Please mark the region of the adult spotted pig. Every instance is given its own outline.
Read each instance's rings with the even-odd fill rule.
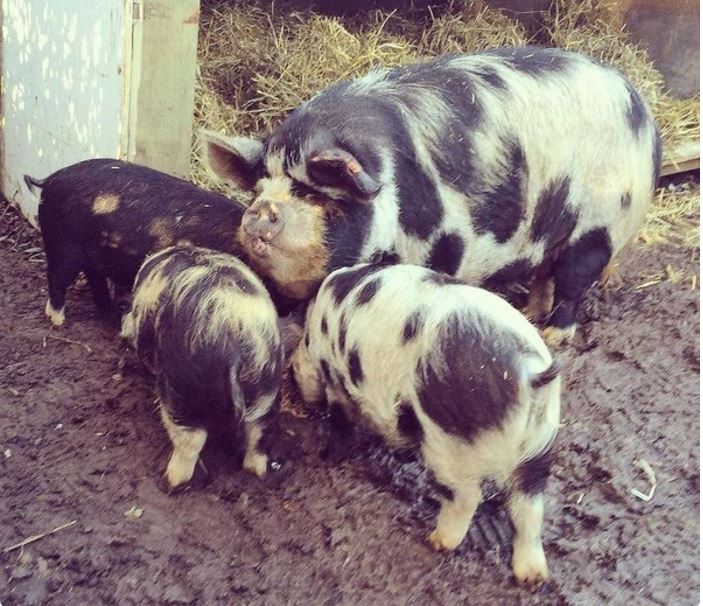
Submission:
[[[378,69],[357,80],[337,83],[299,106],[264,140],[225,137],[203,132],[204,157],[212,172],[224,181],[257,193],[243,220],[238,236],[251,262],[293,297],[307,298],[332,270],[384,255],[431,268],[497,292],[508,292],[516,282],[530,289],[528,312],[535,319],[546,319],[547,341],[556,344],[574,335],[578,302],[622,247],[636,234],[650,203],[661,160],[661,143],[653,118],[641,96],[620,72],[577,53],[528,47],[493,50],[474,55],[448,56],[396,69]]]

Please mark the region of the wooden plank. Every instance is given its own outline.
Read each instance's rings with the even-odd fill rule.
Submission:
[[[672,153],[663,161],[661,172],[661,176],[665,176],[693,170],[700,168],[700,145],[698,141],[685,141],[675,147]]]
[[[131,109],[129,120],[129,144],[128,159],[184,178],[190,174],[190,159],[196,67],[199,12],[199,0],[140,0],[134,10],[134,18],[131,87]]]

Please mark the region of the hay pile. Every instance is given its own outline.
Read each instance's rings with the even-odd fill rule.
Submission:
[[[270,130],[293,108],[333,82],[361,75],[378,65],[394,66],[445,53],[476,51],[492,47],[533,43],[579,51],[616,66],[626,74],[647,100],[655,115],[664,139],[666,159],[675,144],[700,137],[700,99],[678,100],[666,93],[662,76],[653,66],[645,51],[632,44],[617,23],[615,9],[603,0],[555,0],[550,11],[542,16],[542,26],[529,33],[521,24],[498,10],[485,7],[481,1],[466,0],[459,11],[450,10],[422,21],[400,13],[369,12],[359,17],[344,19],[277,9],[268,4],[265,9],[242,0],[228,0],[205,7],[201,16],[195,114],[196,126],[231,134],[261,134]],[[192,168],[194,181],[209,188],[215,188],[194,152]]]

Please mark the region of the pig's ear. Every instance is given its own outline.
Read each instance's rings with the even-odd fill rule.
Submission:
[[[360,162],[350,153],[339,148],[334,148],[315,153],[307,160],[307,171],[310,178],[316,183],[325,186],[341,189],[348,192],[355,198],[361,198],[366,200],[379,191],[381,185],[366,172]]]
[[[210,131],[200,130],[198,134],[200,154],[205,165],[214,177],[220,182],[229,184],[239,189],[251,190],[263,175],[263,165],[264,145],[260,140],[251,138],[237,137],[227,137]]]

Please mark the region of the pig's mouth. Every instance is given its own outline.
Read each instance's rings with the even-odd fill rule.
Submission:
[[[264,239],[265,238],[257,237],[252,239],[251,246],[251,250],[257,255],[263,257],[268,256],[271,252],[272,246],[271,242]]]
[[[280,253],[281,249],[278,242],[274,243],[274,238],[268,238],[264,235],[250,234],[246,232],[243,228],[239,229],[238,238],[244,250],[254,263],[269,265],[273,262],[271,258],[278,250]]]

